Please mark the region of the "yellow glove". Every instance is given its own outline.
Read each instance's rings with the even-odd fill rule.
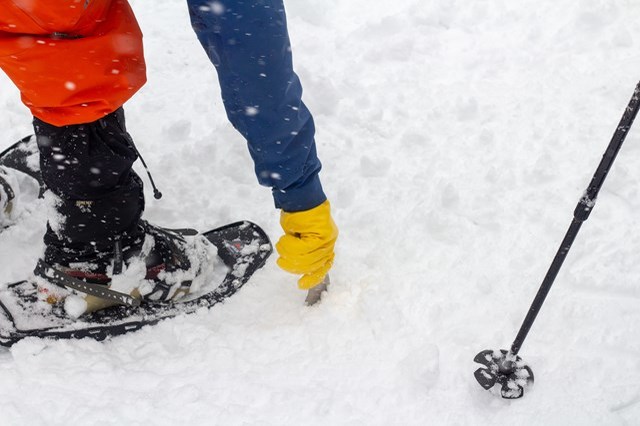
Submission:
[[[295,212],[282,212],[280,222],[285,233],[276,244],[276,248],[280,256],[277,261],[278,265],[287,272],[304,275],[298,281],[299,289],[309,289],[322,282],[333,264],[334,256],[334,248],[338,235],[338,229],[331,216],[329,200],[310,210]]]

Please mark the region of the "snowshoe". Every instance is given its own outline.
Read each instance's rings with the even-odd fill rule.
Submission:
[[[172,273],[170,262],[186,260],[163,259],[163,267],[155,267],[156,277],[149,276],[150,269],[146,269],[148,280],[155,281],[146,297],[114,289],[115,276],[111,270],[112,283],[104,282],[110,275],[100,273],[92,275],[86,270],[83,277],[40,263],[36,271],[38,278],[10,284],[0,292],[0,345],[9,346],[27,337],[52,338],[56,339],[89,337],[99,340],[137,330],[141,328],[178,315],[192,313],[201,308],[209,308],[231,296],[265,263],[273,248],[267,236],[261,228],[251,222],[237,222],[202,234],[217,250],[217,257],[222,265],[216,269],[224,271],[217,284],[203,281],[194,287],[194,279],[198,279],[198,273],[192,276],[176,274],[174,281],[166,280]],[[113,305],[75,318],[68,313],[68,303],[59,303],[55,285],[42,290],[42,277],[91,296],[106,300]],[[198,267],[199,271],[212,265],[208,262]],[[162,231],[174,234],[170,240],[179,235],[179,231]],[[180,298],[173,296],[186,287],[189,291],[183,291]],[[126,277],[131,265],[122,275]]]

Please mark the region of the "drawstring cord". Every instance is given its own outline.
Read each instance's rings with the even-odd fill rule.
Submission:
[[[145,161],[135,145],[136,144],[132,144],[133,147],[141,161],[145,169],[148,176],[154,192],[154,199],[158,199],[162,198],[162,194],[157,188],[150,172]]]
[[[131,137],[127,132],[123,122],[119,121],[124,119],[123,115],[122,116],[116,115],[116,119],[123,133],[133,149],[141,161],[149,178],[151,184],[154,192],[154,198],[158,199],[162,198],[162,194],[157,188],[147,165]],[[100,119],[99,122],[102,127],[106,128],[107,124],[104,119]],[[119,113],[123,114],[122,110],[121,108]]]

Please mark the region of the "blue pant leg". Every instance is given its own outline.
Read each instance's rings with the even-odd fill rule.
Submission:
[[[314,138],[315,129],[312,115],[301,99],[303,87],[293,69],[291,52],[283,0],[222,0],[218,1],[202,0],[187,0],[192,24],[199,40],[217,71],[227,116],[235,128],[247,139],[249,150],[255,164],[255,172],[261,185],[272,187],[276,207],[289,211],[300,211],[315,207],[326,199],[318,175],[322,165],[317,156]]]

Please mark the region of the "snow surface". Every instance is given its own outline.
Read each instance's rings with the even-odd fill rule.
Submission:
[[[640,229],[637,224],[640,201],[640,132],[632,130],[598,200],[598,205],[581,232],[521,353],[536,375],[536,385],[522,400],[511,402],[494,397],[475,384],[473,357],[482,349],[508,347],[516,333],[640,75],[640,3],[630,0],[421,1],[295,0],[287,2],[295,62],[317,122],[319,151],[324,164],[322,178],[341,231],[330,291],[318,307],[305,308],[293,277],[279,271],[273,258],[239,294],[221,306],[102,343],[89,340],[52,342],[31,339],[0,352],[0,425],[213,425],[640,425]],[[127,106],[129,128],[165,196],[158,202],[148,193],[147,218],[161,225],[205,229],[240,219],[256,221],[276,240],[281,234],[269,191],[257,185],[245,144],[226,121],[214,72],[190,29],[183,0],[132,1],[144,31],[150,83]],[[1,283],[21,279],[31,270],[41,249],[44,217],[37,204],[0,237]],[[7,146],[30,132],[30,117],[8,79],[0,78],[2,145]]]

